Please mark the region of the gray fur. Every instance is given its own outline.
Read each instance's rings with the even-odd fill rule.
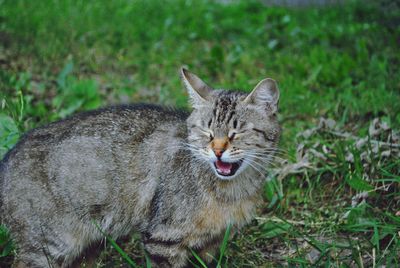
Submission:
[[[280,135],[280,129],[275,116],[268,107],[275,104],[267,103],[263,104],[245,101],[246,94],[232,91],[216,90],[204,86],[200,78],[182,69],[182,78],[191,98],[194,109],[190,115],[184,112],[150,105],[119,106],[76,115],[69,118],[28,132],[0,163],[0,209],[2,220],[10,229],[18,248],[15,267],[69,267],[86,247],[101,240],[102,235],[92,222],[97,222],[103,231],[115,238],[125,236],[134,230],[142,233],[144,245],[156,267],[182,267],[186,264],[191,248],[207,259],[206,251],[213,253],[218,246],[229,223],[239,228],[251,220],[264,180],[266,163],[271,161]],[[221,161],[227,162],[245,159],[235,175],[223,178],[217,174],[213,165],[212,141],[207,132],[215,139],[231,136],[233,130],[237,136],[230,141]],[[200,94],[196,95],[198,85],[202,88]],[[194,83],[188,80],[189,74]]]

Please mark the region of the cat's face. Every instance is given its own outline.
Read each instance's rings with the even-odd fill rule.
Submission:
[[[250,94],[224,90],[213,90],[193,74],[183,69],[182,78],[191,98],[194,110],[188,119],[189,139],[188,147],[198,161],[208,162],[210,167],[219,178],[228,180],[234,178],[249,168],[265,175],[265,169],[272,159],[280,134],[280,129],[275,116],[279,96],[279,92],[275,82],[271,79],[266,79],[260,82]]]

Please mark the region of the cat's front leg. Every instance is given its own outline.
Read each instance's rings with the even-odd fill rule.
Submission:
[[[182,239],[172,239],[149,233],[143,234],[143,241],[145,249],[151,261],[152,267],[165,267],[178,268],[183,267],[187,264],[188,256],[187,248],[182,245]]]

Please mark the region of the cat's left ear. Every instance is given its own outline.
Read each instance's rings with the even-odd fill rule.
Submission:
[[[279,97],[280,93],[276,81],[270,78],[266,78],[258,83],[256,87],[252,91],[245,99],[244,102],[248,104],[254,104],[263,108],[270,113],[274,113],[278,110]]]
[[[194,74],[190,72],[186,69],[185,68],[181,68],[181,78],[189,94],[191,102],[194,108],[202,105],[206,103],[210,94],[211,90],[213,89],[209,86],[207,84]]]

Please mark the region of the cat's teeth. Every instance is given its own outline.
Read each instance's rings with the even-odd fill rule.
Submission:
[[[229,175],[231,173],[232,165],[233,164],[225,162],[218,160],[217,159],[216,165],[218,172],[219,172],[225,175]]]

